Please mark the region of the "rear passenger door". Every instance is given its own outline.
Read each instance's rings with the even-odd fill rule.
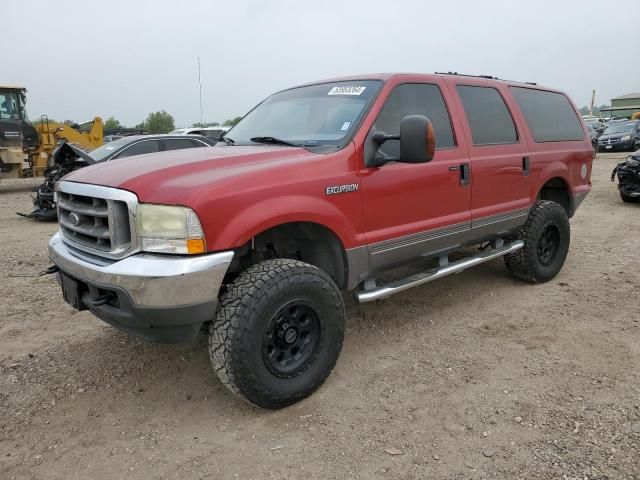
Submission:
[[[519,123],[519,119],[509,107],[504,97],[509,98],[508,93],[502,85],[494,83],[487,85],[486,81],[464,78],[466,79],[450,79],[451,89],[455,91],[460,110],[466,118],[464,125],[465,133],[469,146],[469,155],[471,166],[471,196],[472,236],[474,240],[479,240],[512,230],[525,221],[531,201],[530,196],[530,163],[527,144],[522,134],[523,128]]]

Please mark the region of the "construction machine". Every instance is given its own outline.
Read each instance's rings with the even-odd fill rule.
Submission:
[[[40,141],[36,148],[28,149],[29,163],[32,169],[31,176],[43,176],[48,165],[51,155],[61,141],[65,141],[82,149],[88,151],[95,149],[103,144],[103,123],[100,117],[96,117],[91,121],[80,124],[70,124],[51,121],[44,114],[38,123],[35,127]]]
[[[23,176],[23,170],[30,168],[29,156],[23,148],[36,148],[39,143],[38,135],[34,128],[28,121],[25,108],[26,96],[26,91],[24,87],[9,85],[0,85],[0,174],[4,177],[14,178]]]
[[[25,107],[26,101],[26,87],[11,85],[0,85],[0,173],[2,178],[13,178],[33,176],[43,176],[50,162],[51,155],[59,142],[65,141],[84,150],[91,150],[103,145],[103,123],[100,117],[95,117],[92,121],[81,124],[69,124],[50,121],[46,115],[41,116],[40,121],[34,126],[28,119]]]

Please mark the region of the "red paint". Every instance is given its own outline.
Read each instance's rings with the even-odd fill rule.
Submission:
[[[508,87],[523,84],[459,76],[402,74],[352,77],[352,79],[382,79],[385,84],[351,143],[341,150],[330,154],[314,154],[304,149],[265,145],[252,147],[217,146],[213,148],[178,150],[113,161],[73,172],[65,179],[126,189],[137,194],[140,202],[185,205],[195,209],[204,227],[208,250],[217,251],[240,246],[262,231],[279,224],[298,221],[315,222],[328,227],[339,237],[345,249],[530,206],[545,182],[554,177],[562,177],[572,195],[590,190],[591,146],[587,132],[583,141],[535,143]],[[457,144],[453,149],[436,151],[433,161],[423,164],[390,163],[380,168],[364,168],[363,141],[393,87],[403,83],[430,83],[440,86],[450,114]],[[474,147],[461,103],[456,91],[457,84],[489,86],[498,89],[509,109],[516,124],[519,140],[518,144]],[[326,186],[352,184],[360,184],[359,191],[329,196],[325,195]],[[472,181],[466,186],[459,185],[459,171],[449,169],[464,163],[470,163]],[[529,156],[530,175],[522,176],[522,156]],[[580,172],[583,164],[588,166],[588,175],[583,179]]]

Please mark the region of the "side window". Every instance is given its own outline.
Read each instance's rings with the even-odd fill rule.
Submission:
[[[159,142],[156,140],[146,140],[132,145],[124,149],[121,153],[117,154],[114,158],[121,158],[144,154],[158,152],[159,150]]]
[[[390,94],[378,116],[374,125],[375,129],[390,134],[399,134],[401,120],[408,115],[425,115],[432,123],[434,128],[436,141],[436,149],[443,149],[455,147],[456,143],[451,124],[450,117],[441,92],[437,85],[429,84],[403,84],[396,87]],[[393,157],[399,157],[399,141],[391,140],[384,143],[380,149],[381,153]]]
[[[471,131],[473,140],[474,146],[518,143],[518,137],[512,117],[502,97],[496,88],[488,87],[465,86],[459,85],[457,90],[462,102]]]
[[[197,146],[196,142],[191,139],[186,138],[184,139],[165,139],[164,141],[166,150],[173,150],[193,148]]]
[[[565,95],[559,93],[520,87],[510,87],[513,95],[526,120],[535,142],[546,142],[580,140],[584,138],[582,126],[576,113]]]
[[[204,141],[199,139],[191,139],[190,141],[192,144],[192,146],[197,148],[202,147],[207,147],[212,146]],[[215,141],[218,139],[209,139]],[[209,137],[204,137],[207,138]]]

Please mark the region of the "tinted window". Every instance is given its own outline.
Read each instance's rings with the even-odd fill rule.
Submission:
[[[174,150],[192,148],[196,147],[205,146],[201,142],[197,142],[190,139],[164,139],[166,150]]]
[[[526,120],[535,142],[545,142],[579,140],[584,139],[584,133],[578,117],[567,98],[563,94],[520,87],[510,87],[514,97]]]
[[[121,158],[150,153],[159,152],[159,142],[155,140],[145,140],[125,148],[121,153],[117,154],[114,158]]]
[[[440,149],[453,147],[456,145],[448,112],[442,95],[438,86],[429,84],[403,84],[394,89],[386,101],[374,125],[375,129],[390,134],[399,134],[401,121],[405,117],[411,115],[423,115],[430,119],[434,128],[436,140],[436,148]],[[390,140],[381,145],[380,152],[395,158],[399,157],[399,140]]]
[[[518,139],[514,123],[506,104],[497,90],[490,87],[458,86],[457,90],[461,99],[471,131],[474,145],[488,145],[516,143]]]

